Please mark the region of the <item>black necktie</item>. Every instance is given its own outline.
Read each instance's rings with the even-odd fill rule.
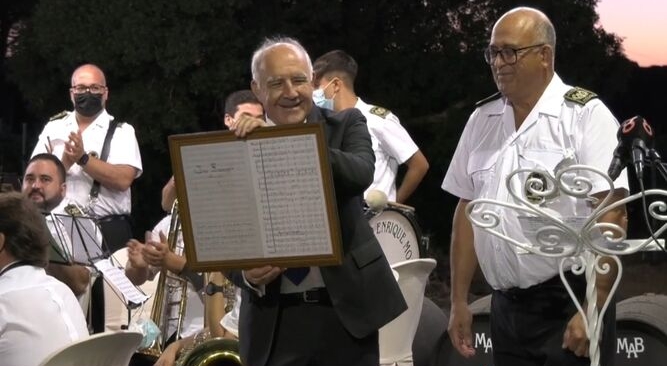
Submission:
[[[284,271],[283,274],[285,276],[293,283],[298,286],[308,274],[310,270],[310,267],[298,267],[296,268],[289,268]]]

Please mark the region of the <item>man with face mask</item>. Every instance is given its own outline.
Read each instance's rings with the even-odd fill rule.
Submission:
[[[370,190],[378,190],[384,192],[390,201],[404,203],[416,189],[428,170],[429,166],[427,160],[401,124],[398,117],[385,108],[367,104],[356,95],[354,85],[358,67],[356,61],[348,54],[341,50],[333,50],[319,57],[313,64],[314,72],[313,85],[317,88],[313,93],[313,100],[319,107],[332,110],[337,112],[349,108],[355,108],[361,111],[366,119],[376,160],[373,182],[363,196],[367,196]],[[398,165],[406,164],[407,170],[398,189],[395,182],[398,169]]]
[[[70,97],[75,111],[61,113],[51,118],[44,128],[31,156],[41,153],[51,153],[60,158],[67,172],[67,199],[83,208],[87,215],[97,218],[107,245],[111,252],[124,246],[133,235],[130,221],[131,203],[131,183],[142,174],[142,162],[133,126],[127,123],[118,123],[105,109],[109,91],[103,71],[95,65],[85,64],[76,69],[71,77]],[[103,330],[103,324],[95,324],[95,330]],[[104,145],[108,145],[107,156],[103,156]]]
[[[114,117],[108,114],[105,108],[109,93],[104,74],[96,65],[86,64],[76,69],[71,78],[70,97],[74,106],[74,112],[63,112],[51,118],[40,135],[32,155],[47,152],[52,153],[61,159],[67,172],[67,198],[85,209],[88,215],[98,218],[110,250],[114,250],[124,246],[131,236],[131,229],[129,217],[131,210],[131,183],[142,174],[142,163],[134,128],[128,123],[112,123]],[[107,134],[112,125],[116,125],[109,142],[108,156],[105,161],[100,159]],[[91,198],[91,191],[94,181],[99,183],[99,192],[96,198]],[[107,230],[111,225],[114,230]]]

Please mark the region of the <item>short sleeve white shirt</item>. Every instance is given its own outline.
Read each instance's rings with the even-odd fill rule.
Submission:
[[[142,162],[134,128],[129,123],[119,123],[111,140],[107,162],[114,165],[128,165],[136,168],[136,178],[142,174]],[[69,134],[78,130],[75,113],[69,112],[63,118],[49,121],[44,128],[33,151],[32,156],[47,152],[46,147],[50,139],[54,155],[62,157],[65,145],[69,140]],[[118,191],[101,186],[97,202],[92,208],[95,215],[100,216],[115,214],[129,214],[131,210],[131,188],[124,191]],[[89,194],[94,180],[78,165],[74,163],[67,173],[67,198],[84,207],[89,207]],[[114,118],[104,109],[100,114],[83,132],[82,137],[86,153],[94,153],[100,157],[109,125]]]
[[[514,203],[505,184],[506,177],[518,168],[541,169],[552,172],[569,157],[577,163],[593,167],[606,173],[617,143],[616,134],[619,124],[605,105],[598,99],[593,99],[583,105],[565,100],[564,95],[572,88],[564,83],[555,75],[537,103],[520,127],[516,131],[512,106],[504,97],[479,106],[470,117],[459,142],[442,185],[442,189],[466,200],[485,198]],[[488,282],[494,289],[525,288],[542,282],[558,274],[559,259],[529,254],[519,254],[513,245],[474,226],[474,243],[479,263]],[[503,210],[497,228],[509,237],[523,242],[524,235],[516,216]],[[558,212],[564,215],[585,216],[591,212],[591,208],[583,202],[570,197],[559,196]],[[593,185],[591,194],[609,190],[606,180],[599,176],[589,175]],[[615,188],[628,188],[627,176],[624,171],[614,183]],[[514,192],[521,192],[522,188],[514,187]]]
[[[395,181],[399,165],[403,164],[415,154],[419,149],[403,126],[401,125],[397,116],[390,112],[383,117],[370,111],[375,107],[366,103],[358,98],[355,107],[360,110],[367,120],[367,125],[372,141],[372,146],[375,156],[375,169],[373,182],[366,191],[364,196],[372,189],[379,190],[385,193],[390,201],[396,201],[396,186]]]
[[[4,272],[0,277],[0,364],[7,365],[36,366],[53,352],[77,340],[88,336],[88,331],[82,310],[75,296],[66,285],[45,273],[44,269],[28,265],[24,265]]]

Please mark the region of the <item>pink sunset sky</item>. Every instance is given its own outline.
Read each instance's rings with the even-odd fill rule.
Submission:
[[[661,0],[601,0],[598,4],[597,9],[602,27],[608,32],[614,33],[623,39],[623,47],[628,58],[636,62],[641,66],[667,65],[667,1]]]

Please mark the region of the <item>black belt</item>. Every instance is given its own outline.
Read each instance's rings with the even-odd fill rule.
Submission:
[[[326,288],[316,288],[308,291],[293,293],[280,293],[280,303],[287,306],[291,305],[306,304],[310,304],[331,305],[331,299]]]
[[[527,288],[522,288],[516,287],[503,290],[498,290],[496,291],[507,297],[516,300],[530,296],[534,296],[537,294],[551,290],[565,288],[559,275],[557,275],[543,282]],[[582,280],[583,276],[574,275],[571,271],[567,271],[564,275],[571,284],[574,282],[578,282]]]
[[[118,221],[130,221],[131,217],[129,215],[125,214],[112,214],[114,215],[109,215],[102,217],[98,219],[98,222],[103,223],[120,220]]]

